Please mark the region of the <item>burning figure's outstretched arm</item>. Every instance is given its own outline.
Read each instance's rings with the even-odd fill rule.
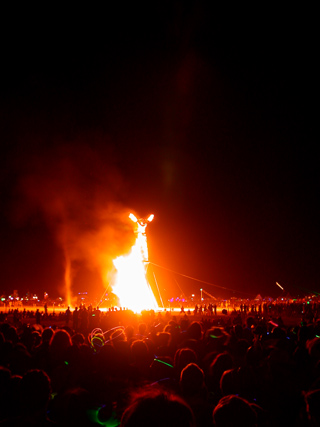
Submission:
[[[138,222],[138,220],[135,216],[134,214],[130,213],[129,218],[134,222]]]

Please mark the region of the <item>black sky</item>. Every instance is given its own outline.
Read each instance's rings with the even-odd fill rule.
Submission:
[[[114,242],[121,234],[114,221],[114,212],[129,209],[142,216],[155,213],[155,220],[148,228],[150,261],[186,275],[241,292],[227,295],[279,295],[276,280],[294,295],[310,291],[319,292],[319,185],[317,140],[315,131],[316,75],[316,41],[311,10],[269,10],[233,11],[233,16],[219,13],[210,2],[173,2],[154,4],[147,9],[134,5],[124,11],[120,7],[107,10],[37,11],[8,15],[2,40],[1,113],[1,268],[0,293],[31,290],[38,292],[60,290],[64,261],[61,238],[66,223],[73,228],[72,247],[79,245],[83,235],[93,235],[104,222],[118,231],[104,234],[106,247],[119,252],[123,246]],[[79,266],[73,290],[82,291],[97,281],[94,268],[89,271]],[[185,293],[199,292],[200,284],[178,276],[174,276]],[[222,296],[227,292],[213,286],[203,285],[211,294]],[[165,288],[173,279],[158,272]],[[75,261],[82,256],[78,252],[72,255]],[[98,215],[103,207],[109,212]]]

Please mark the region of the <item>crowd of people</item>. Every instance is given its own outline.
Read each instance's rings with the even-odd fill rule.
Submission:
[[[127,310],[110,310],[103,313],[97,309],[75,308],[52,316],[47,313],[9,310],[0,314],[0,425],[11,426],[31,425],[86,426],[186,426],[190,427],[229,426],[320,426],[320,325],[312,306],[304,314],[309,316],[292,318],[290,324],[283,321],[281,310],[265,311],[238,310],[231,315],[211,315],[147,311],[138,316]]]

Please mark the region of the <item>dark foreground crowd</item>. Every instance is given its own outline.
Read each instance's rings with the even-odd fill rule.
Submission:
[[[219,318],[164,314],[145,312],[140,317],[128,311],[110,312],[92,331],[87,325],[82,328],[80,322],[73,326],[72,315],[67,323],[46,327],[42,325],[19,322],[3,317],[0,326],[0,425],[9,426],[152,426],[166,427],[247,426],[320,426],[320,323],[315,320],[310,323],[303,321],[295,326],[284,325],[280,318],[270,319],[256,314]]]

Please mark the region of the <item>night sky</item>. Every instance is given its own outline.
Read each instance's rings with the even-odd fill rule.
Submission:
[[[5,16],[1,50],[0,113],[1,159],[0,294],[18,290],[21,296],[27,291],[62,295],[66,255],[72,261],[73,292],[93,291],[98,294],[103,291],[101,271],[112,267],[112,258],[126,252],[134,240],[132,226],[125,216],[131,211],[143,218],[154,212],[155,218],[148,228],[149,260],[157,265],[218,286],[206,285],[152,266],[164,295],[199,293],[201,287],[216,296],[280,296],[277,281],[292,295],[320,292],[319,271],[319,159],[315,129],[317,105],[316,86],[316,66],[317,48],[311,10],[234,10],[232,15],[219,13],[210,1],[158,2],[146,9],[135,4],[124,10],[124,5],[107,10],[28,10]]]

